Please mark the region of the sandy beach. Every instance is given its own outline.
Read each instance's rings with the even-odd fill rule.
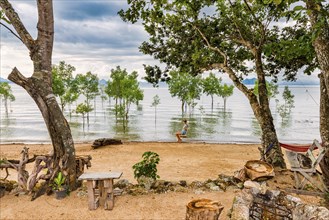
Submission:
[[[158,174],[161,180],[172,181],[185,180],[189,183],[193,181],[204,181],[208,179],[216,179],[219,174],[233,175],[235,171],[242,169],[247,161],[259,159],[258,144],[217,144],[195,143],[126,142],[121,145],[106,146],[95,149],[91,149],[91,143],[80,143],[75,145],[77,155],[92,155],[91,166],[86,172],[103,171],[119,171],[123,172],[121,179],[125,179],[134,184],[138,183],[133,176],[132,166],[141,160],[143,152],[152,151],[160,154],[160,161],[158,165]],[[112,211],[105,210],[101,207],[93,211],[88,210],[87,195],[81,196],[79,190],[72,192],[69,196],[62,200],[55,199],[54,195],[40,197],[31,202],[31,195],[24,195],[16,196],[8,194],[1,198],[0,205],[0,219],[185,219],[186,206],[192,199],[205,198],[221,202],[224,207],[220,219],[227,219],[227,214],[232,205],[234,197],[240,190],[236,189],[229,189],[224,192],[216,191],[209,191],[201,193],[197,193],[192,190],[185,192],[169,192],[161,194],[150,193],[146,195],[135,196],[126,194],[115,197],[115,205]],[[30,155],[37,154],[46,154],[53,148],[49,144],[7,144],[0,146],[0,158],[19,159],[21,150],[26,145],[29,149]],[[270,188],[277,189],[288,187],[292,187],[293,181],[290,174],[278,174],[268,183]],[[303,200],[318,205],[320,198],[312,196],[298,196]],[[8,179],[17,180],[17,172],[11,169]],[[0,171],[1,179],[5,174],[4,170]],[[28,170],[32,170],[32,164],[29,164]]]

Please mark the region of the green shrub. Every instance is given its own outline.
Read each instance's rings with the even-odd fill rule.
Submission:
[[[134,171],[134,178],[138,180],[141,176],[143,176],[151,178],[155,180],[161,176],[157,175],[157,164],[159,163],[160,159],[158,154],[154,152],[148,151],[149,152],[144,152],[142,156],[143,160],[137,163],[132,167]]]

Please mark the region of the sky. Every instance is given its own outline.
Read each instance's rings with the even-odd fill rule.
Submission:
[[[109,79],[111,69],[115,69],[117,65],[123,69],[127,69],[128,72],[137,71],[140,79],[145,76],[143,64],[150,65],[159,65],[159,62],[155,60],[149,55],[143,55],[138,48],[142,42],[148,39],[141,23],[133,24],[123,22],[117,13],[120,9],[127,9],[127,0],[53,0],[54,15],[55,23],[55,33],[52,64],[57,66],[60,61],[64,61],[68,64],[73,65],[76,69],[75,74],[84,74],[90,71],[101,79]],[[13,36],[8,30],[1,26],[0,29],[0,44],[1,48],[0,55],[0,77],[6,78],[13,68],[17,67],[20,72],[27,77],[32,76],[33,66],[29,56],[29,52],[20,40]],[[11,3],[29,32],[35,39],[37,34],[37,13],[36,0],[10,0]],[[310,81],[318,81],[316,74],[312,77],[306,77]],[[221,74],[224,82],[229,82],[229,78]]]
[[[128,70],[128,72],[137,71],[141,77],[145,76],[144,71],[143,64],[159,64],[151,56],[142,54],[138,48],[141,43],[147,39],[147,35],[141,24],[132,24],[123,22],[116,12],[123,8],[127,8],[127,4],[125,0],[105,0],[101,1],[93,0],[53,0],[54,7],[55,33],[52,63],[57,66],[61,60],[76,67],[76,74],[80,73],[84,74],[89,71],[97,75],[101,79],[108,79],[111,70],[119,66]],[[6,29],[1,26],[1,64],[1,77],[5,79],[15,66],[26,76],[31,76],[33,69],[33,65],[30,59],[28,51],[21,41],[15,37]],[[30,34],[35,38],[37,33],[36,27],[37,23],[37,10],[35,0],[16,0],[11,2]]]

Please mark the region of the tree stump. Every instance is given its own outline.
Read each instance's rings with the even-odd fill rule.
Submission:
[[[186,220],[197,220],[201,219],[208,220],[218,220],[221,213],[223,209],[224,208],[220,202],[214,201],[207,199],[196,199],[191,201],[190,201],[187,206],[186,216]]]

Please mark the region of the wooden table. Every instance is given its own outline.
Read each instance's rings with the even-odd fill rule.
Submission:
[[[113,183],[113,179],[118,179],[122,176],[122,172],[94,172],[92,173],[86,173],[82,174],[79,178],[79,180],[87,180],[88,198],[88,206],[90,210],[96,210],[99,205],[104,206],[104,209],[108,210],[112,210],[114,205]],[[99,193],[98,195],[95,193],[97,188],[98,188]]]

